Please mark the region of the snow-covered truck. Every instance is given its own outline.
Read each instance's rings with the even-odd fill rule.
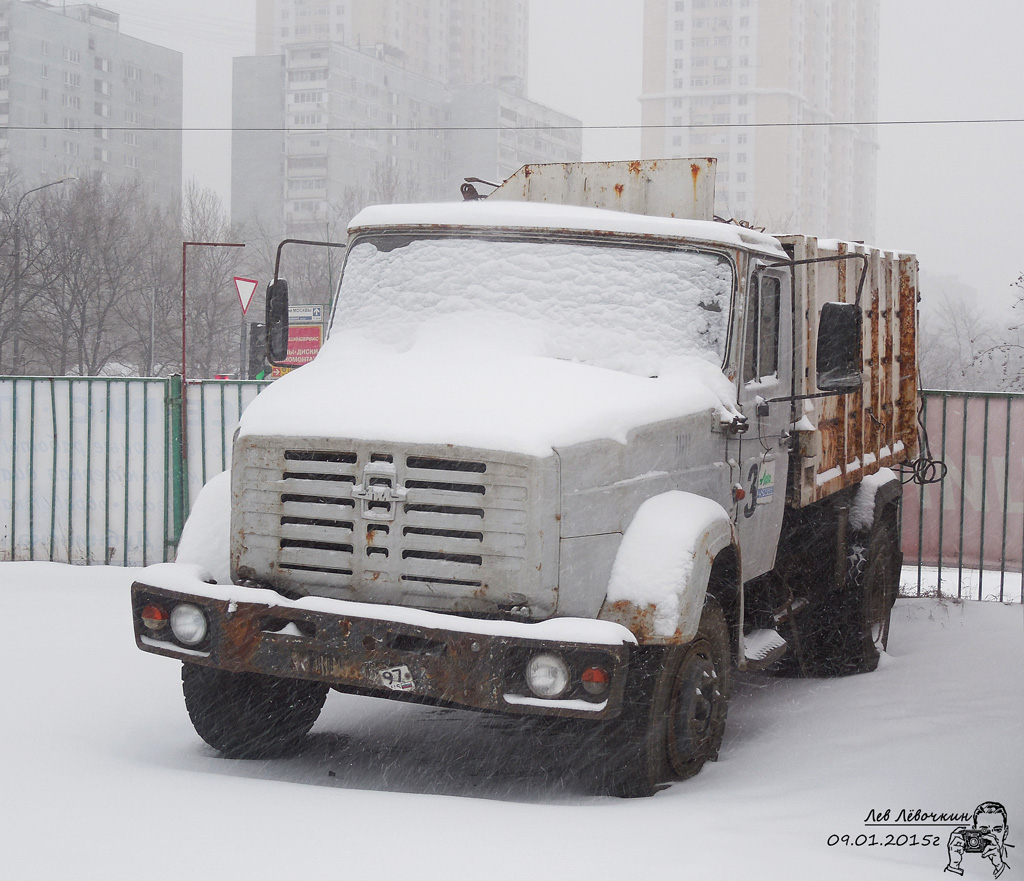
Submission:
[[[830,676],[871,671],[886,643],[900,566],[898,467],[917,455],[916,260],[912,255],[805,235],[774,236],[713,218],[714,159],[526,166],[487,197],[457,203],[370,207],[353,218],[328,341],[314,361],[274,382],[244,413],[233,443],[232,468],[199,494],[173,563],[149,567],[131,590],[138,648],[182,661],[185,705],[201,738],[228,757],[276,756],[296,747],[316,720],[329,689],[521,716],[561,717],[604,792],[642,796],[718,757],[734,668]],[[288,283],[275,277],[267,297],[271,357],[285,358]]]

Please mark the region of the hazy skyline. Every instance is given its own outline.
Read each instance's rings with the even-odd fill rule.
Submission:
[[[1011,303],[1013,282],[1024,268],[1024,253],[1017,236],[1024,200],[1024,123],[914,125],[907,122],[1024,118],[1024,55],[1019,50],[1019,35],[1024,32],[1024,5],[1014,0],[976,0],[971,4],[925,0],[881,0],[881,45],[879,121],[902,123],[879,126],[877,242],[882,247],[914,251],[927,275],[954,275],[980,293],[982,303]],[[637,0],[536,0],[531,3],[529,97],[580,118],[587,127],[583,141],[584,160],[602,160],[638,157],[639,145],[643,1]],[[197,0],[105,0],[101,5],[122,14],[122,32],[184,52],[184,126],[184,175],[218,192],[228,203],[230,162],[231,58],[254,52],[254,0],[223,0],[215,5]]]

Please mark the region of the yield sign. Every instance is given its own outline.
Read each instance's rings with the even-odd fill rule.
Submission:
[[[257,280],[238,277],[234,277],[234,281],[244,316],[250,304],[258,284]]]

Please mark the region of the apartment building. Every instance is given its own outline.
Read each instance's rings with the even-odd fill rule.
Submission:
[[[121,33],[119,15],[92,4],[56,5],[40,1],[1,0],[0,5],[0,163],[9,172],[19,174],[21,186],[27,188],[67,176],[83,179],[94,176],[112,184],[139,179],[156,201],[166,205],[181,197],[182,54]]]
[[[872,126],[853,124],[877,118],[879,18],[879,0],[645,0],[642,120],[645,126],[641,147],[644,158],[712,156],[719,158],[715,213],[779,231],[812,230],[824,235],[869,240],[875,230],[876,140]]]
[[[358,196],[367,201],[459,199],[459,185],[466,175],[499,181],[528,161],[577,161],[581,155],[580,120],[530,100],[527,95],[528,0],[258,0],[256,56],[235,59],[233,84],[232,215],[240,223],[258,218],[265,228],[294,235],[323,235],[331,223],[346,220]]]

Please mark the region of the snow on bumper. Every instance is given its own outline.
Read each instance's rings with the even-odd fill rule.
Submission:
[[[621,705],[633,636],[624,626],[605,621],[565,618],[533,623],[477,619],[414,609],[313,597],[290,600],[272,590],[210,583],[201,567],[178,564],[162,564],[149,567],[131,589],[137,644],[141,650],[223,669],[321,681],[342,690],[512,713],[604,718],[616,715]],[[189,647],[177,642],[169,627],[152,630],[142,622],[142,609],[154,604],[169,608],[187,602],[202,609],[210,626],[205,639]],[[541,652],[555,652],[566,660],[573,682],[561,698],[541,700],[532,695],[523,676],[528,659]],[[595,667],[608,671],[610,686],[602,695],[588,694],[580,680],[583,671]]]

